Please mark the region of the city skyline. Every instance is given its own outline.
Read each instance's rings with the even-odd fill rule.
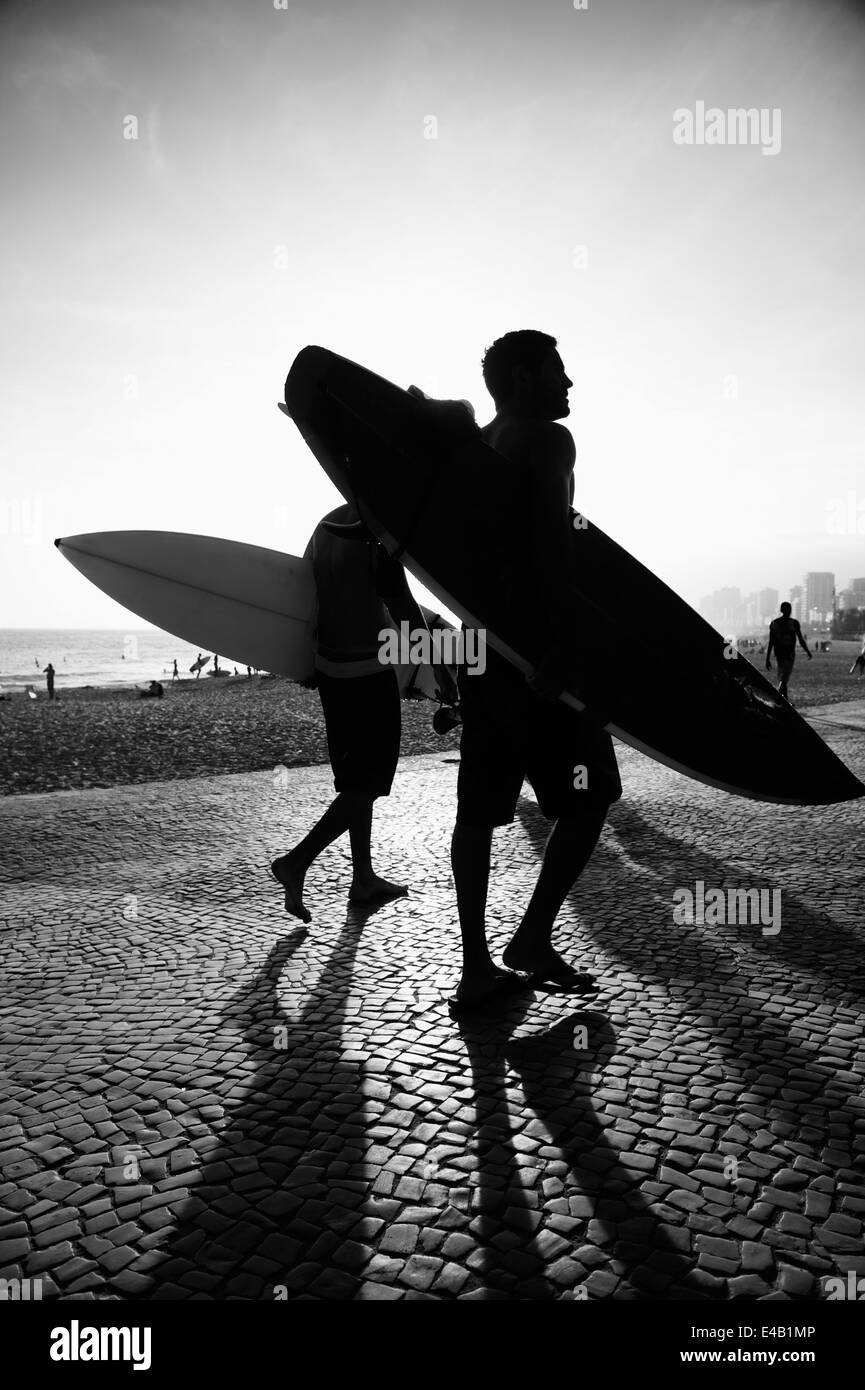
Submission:
[[[793,616],[801,622],[823,627],[831,625],[836,613],[851,610],[865,610],[865,576],[851,576],[848,585],[841,589],[836,589],[836,574],[832,571],[805,571],[800,584],[790,585],[785,600],[781,596],[784,590],[768,586],[756,591],[744,592],[738,585],[727,585],[701,597],[697,610],[720,631],[741,626],[749,629],[765,627],[779,613],[781,602],[790,602]]]

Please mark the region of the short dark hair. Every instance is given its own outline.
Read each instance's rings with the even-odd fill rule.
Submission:
[[[512,370],[518,366],[536,370],[558,343],[555,337],[536,330],[518,330],[507,333],[498,339],[486,350],[481,365],[485,384],[496,404],[507,401],[513,392]]]
[[[789,615],[792,610],[792,605],[786,601],[781,603],[780,607],[780,611]]]

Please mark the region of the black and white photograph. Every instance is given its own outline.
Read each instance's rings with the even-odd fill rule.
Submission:
[[[560,1320],[582,1376],[793,1362],[823,1380],[862,1334],[850,1302],[865,1302],[865,396],[865,3],[824,0],[7,0],[0,11],[0,373],[0,1328],[27,1368],[55,1377],[143,1371],[158,1385],[187,1370],[234,1387],[314,1326],[287,1303],[583,1303]],[[389,1334],[412,1336],[392,1368],[426,1358],[401,1317],[385,1316]]]

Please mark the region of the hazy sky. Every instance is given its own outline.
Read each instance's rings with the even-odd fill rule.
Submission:
[[[289,0],[285,10],[266,0],[78,0],[74,3],[7,4],[0,19],[0,136],[5,214],[0,225],[2,420],[0,427],[0,626],[123,626],[126,614],[69,567],[52,545],[54,536],[126,527],[218,534],[298,553],[336,494],[277,405],[292,357],[308,341],[327,345],[404,384],[474,400],[482,422],[492,414],[478,368],[484,346],[509,328],[538,327],[555,334],[574,384],[570,422],[577,446],[577,505],[692,602],[721,584],[788,589],[807,569],[836,571],[839,587],[865,571],[863,180],[865,30],[859,5],[598,0],[577,11],[570,0]],[[781,111],[781,150],[772,156],[755,144],[676,145],[673,112],[697,104]],[[849,495],[863,522],[830,530],[831,507]],[[442,497],[442,526],[460,500]]]

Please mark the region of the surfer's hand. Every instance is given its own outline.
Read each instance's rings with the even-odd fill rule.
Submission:
[[[459,693],[457,684],[447,667],[439,666],[434,666],[433,670],[436,678],[439,694],[445,705],[455,706],[459,701]]]

